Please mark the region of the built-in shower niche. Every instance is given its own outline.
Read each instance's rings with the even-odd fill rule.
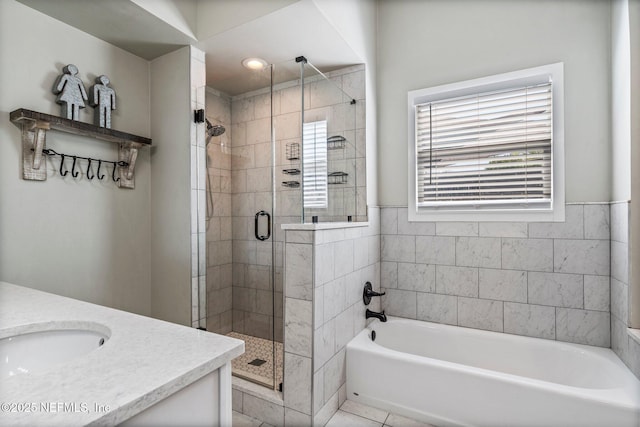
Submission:
[[[256,352],[234,362],[234,374],[277,389],[282,377],[282,344],[284,340],[283,277],[284,224],[312,222],[312,215],[323,221],[366,221],[364,102],[364,66],[355,66],[329,72],[325,77],[306,65],[304,82],[300,79],[301,65],[292,61],[285,64],[275,64],[272,78],[271,69],[251,75],[250,79],[264,81],[263,88],[244,93],[227,94],[210,87],[206,93],[206,116],[213,126],[225,126],[225,133],[210,138],[207,147],[207,184],[210,207],[207,212],[207,330],[223,334],[244,334],[248,349]],[[303,207],[303,190],[309,193],[313,187],[323,189],[324,205]],[[314,122],[324,122],[312,144],[305,143],[302,130]],[[263,241],[255,237],[267,235],[267,218],[260,211],[270,214],[271,235]],[[270,352],[266,357],[263,352],[270,347]],[[309,151],[315,156],[310,160]]]

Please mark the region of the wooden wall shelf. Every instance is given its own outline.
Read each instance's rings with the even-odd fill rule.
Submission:
[[[22,130],[23,166],[23,179],[46,181],[46,168],[42,166],[42,152],[46,144],[46,131],[54,130],[98,139],[119,144],[119,150],[118,161],[125,161],[128,166],[118,166],[120,179],[117,184],[122,188],[134,188],[134,176],[135,166],[139,149],[152,143],[151,139],[86,123],[55,116],[26,109],[18,109],[10,112],[10,120]]]

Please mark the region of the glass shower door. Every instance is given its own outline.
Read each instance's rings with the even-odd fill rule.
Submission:
[[[278,233],[274,221],[276,214],[274,208],[275,199],[273,169],[273,125],[272,66],[260,71],[247,71],[247,76],[258,89],[234,96],[231,100],[232,137],[231,164],[233,259],[232,281],[233,287],[233,331],[229,334],[245,341],[245,354],[233,362],[233,374],[268,387],[277,389],[280,381],[276,367],[282,365],[281,357],[277,356],[277,349],[283,347],[275,341],[276,336],[275,329],[282,319],[282,314],[277,313],[275,301],[275,289],[276,285],[274,266],[275,253],[274,246]]]

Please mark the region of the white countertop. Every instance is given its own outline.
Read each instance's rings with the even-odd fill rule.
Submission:
[[[105,332],[111,337],[100,348],[40,374],[19,374],[2,381],[0,385],[0,403],[29,403],[54,402],[86,404],[89,411],[69,412],[40,412],[32,413],[0,412],[0,425],[16,425],[39,426],[114,425],[124,421],[215,370],[244,352],[243,341],[171,323],[10,284],[0,281],[0,338],[31,332],[54,329],[90,329]],[[96,405],[109,405],[109,412],[94,411]]]

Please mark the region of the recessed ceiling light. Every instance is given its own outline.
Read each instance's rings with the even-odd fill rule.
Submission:
[[[252,70],[262,70],[268,65],[266,61],[260,58],[247,58],[242,61],[242,65],[246,68]]]

